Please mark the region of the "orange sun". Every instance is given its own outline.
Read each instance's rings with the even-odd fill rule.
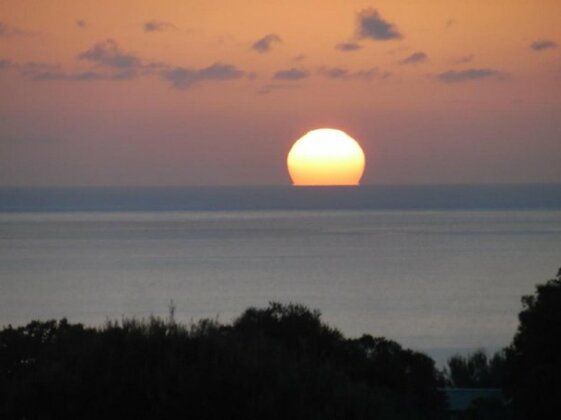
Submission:
[[[290,151],[287,158],[288,171],[294,185],[299,186],[358,185],[363,174],[365,165],[365,155],[356,140],[340,130],[324,128],[310,131],[295,142]]]

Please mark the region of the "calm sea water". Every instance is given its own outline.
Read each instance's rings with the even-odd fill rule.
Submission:
[[[533,292],[535,284],[552,277],[561,264],[561,186],[549,186],[524,198],[524,187],[495,187],[495,194],[469,186],[468,192],[425,187],[425,196],[417,189],[417,204],[399,188],[389,193],[371,188],[323,190],[249,189],[210,189],[134,190],[126,200],[114,190],[0,190],[0,317],[0,324],[20,324],[36,319],[67,317],[71,320],[95,324],[123,316],[166,315],[170,298],[176,302],[178,319],[187,321],[209,316],[228,322],[249,306],[265,306],[268,301],[298,302],[321,310],[324,319],[352,337],[364,333],[392,338],[407,346],[426,351],[440,361],[452,352],[483,347],[492,350],[509,343],[515,330],[521,295]],[[265,196],[273,197],[269,209],[263,200]],[[169,211],[175,200],[178,211]]]

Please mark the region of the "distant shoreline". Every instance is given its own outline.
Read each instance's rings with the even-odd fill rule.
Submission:
[[[253,211],[276,210],[462,210],[470,211],[485,210],[505,211],[510,210],[561,210],[561,184],[482,184],[478,185],[403,185],[389,186],[367,185],[352,187],[235,186],[229,187],[218,186],[160,187],[0,187],[0,213],[25,212],[70,212],[91,211],[95,212],[150,211]]]

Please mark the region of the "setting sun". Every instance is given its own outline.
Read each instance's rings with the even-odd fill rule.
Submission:
[[[310,131],[294,143],[287,157],[287,165],[290,176],[294,185],[299,186],[358,185],[364,172],[365,162],[365,157],[361,147],[352,137],[340,130],[324,128]]]

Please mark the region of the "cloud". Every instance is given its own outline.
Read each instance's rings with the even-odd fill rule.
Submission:
[[[150,21],[145,22],[143,26],[145,32],[160,32],[177,28],[172,24],[168,22],[154,20],[150,20]]]
[[[14,67],[15,65],[11,60],[5,59],[0,59],[0,70],[6,70]]]
[[[94,46],[78,55],[78,60],[88,61],[100,67],[107,68],[111,73],[105,75],[104,80],[130,80],[135,78],[142,74],[152,74],[170,67],[164,63],[143,60],[139,57],[131,53],[127,53],[122,50],[115,41],[111,39],[107,39],[94,45]]]
[[[93,71],[73,72],[65,72],[57,70],[53,71],[47,70],[45,71],[39,71],[27,73],[26,77],[32,80],[39,81],[87,81],[110,80],[129,80],[134,76],[127,72],[111,74]]]
[[[9,25],[1,21],[0,22],[0,37],[10,37],[28,35],[29,33],[17,27]]]
[[[475,55],[471,54],[470,55],[466,55],[461,57],[459,57],[451,61],[451,64],[465,64],[471,62],[472,62],[475,57]]]
[[[483,69],[470,69],[459,71],[452,70],[438,74],[437,77],[441,82],[448,83],[458,83],[491,78],[499,79],[503,79],[507,77],[507,73],[502,72],[497,70],[491,69],[481,68]]]
[[[0,143],[17,144],[56,144],[65,143],[66,139],[59,137],[25,136],[26,137],[18,136],[0,136]]]
[[[14,62],[8,59],[0,59],[0,70],[17,69],[22,76],[28,79],[39,79],[41,74],[49,72],[55,72],[60,70],[60,66],[58,65],[51,64],[39,62],[34,62],[20,63]]]
[[[278,43],[282,42],[281,38],[277,35],[271,33],[258,40],[253,44],[251,48],[259,53],[264,53],[269,52],[272,48],[272,43]]]
[[[293,61],[301,61],[307,58],[306,57],[306,56],[302,54],[298,55],[293,58]]]
[[[216,63],[212,65],[201,69],[193,69],[181,67],[177,67],[172,69],[166,69],[161,72],[161,78],[166,81],[170,82],[173,87],[177,89],[185,89],[204,81],[224,81],[238,79],[244,77],[246,73],[232,65],[219,63]]]
[[[82,19],[77,19],[75,22],[78,27],[81,28],[85,28],[87,25],[86,21]]]
[[[538,40],[533,42],[530,46],[530,48],[534,51],[541,51],[549,49],[553,49],[558,47],[557,43],[551,40]]]
[[[417,64],[426,61],[428,58],[427,54],[423,52],[419,51],[410,55],[399,62],[399,64],[403,65],[412,64]]]
[[[294,89],[299,87],[299,85],[297,84],[269,84],[264,86],[257,91],[258,94],[263,95],[271,93],[272,91],[279,90]]]
[[[132,54],[123,52],[119,47],[115,41],[111,39],[107,39],[94,45],[94,46],[78,55],[78,60],[86,60],[108,68],[119,69],[133,69],[142,67],[142,62],[139,57]]]
[[[367,38],[369,39],[383,41],[402,38],[402,36],[395,26],[395,25],[383,19],[377,10],[371,9],[365,9],[358,13],[358,24],[357,33],[358,37],[363,39]]]
[[[121,81],[132,80],[142,76],[157,75],[163,80],[169,82],[175,89],[185,89],[201,82],[208,81],[223,81],[237,79],[244,77],[254,78],[254,73],[248,73],[228,64],[217,63],[201,69],[180,67],[175,67],[165,63],[144,60],[131,53],[127,53],[120,49],[116,42],[110,39],[96,44],[91,48],[78,55],[79,60],[84,60],[93,64],[90,69],[79,71],[65,71],[60,65],[37,62],[31,62],[19,64],[6,59],[0,59],[0,69],[16,68],[25,79],[36,81]]]
[[[41,62],[29,62],[21,64],[14,64],[14,67],[17,67],[20,71],[21,75],[28,79],[37,80],[41,79],[40,75],[48,73],[60,72],[60,66],[56,64],[45,63]]]
[[[284,80],[289,81],[300,80],[309,77],[310,73],[305,70],[292,68],[291,69],[278,71],[274,74],[273,79],[278,80]]]
[[[61,69],[59,65],[39,62],[29,62],[22,64],[12,64],[12,67],[20,69],[20,73],[25,79],[36,81],[60,81],[58,80],[75,81],[104,80],[128,80],[127,75],[131,73],[127,71],[112,73],[106,73],[95,71],[66,72]]]
[[[323,67],[318,70],[321,75],[330,79],[339,80],[362,80],[366,81],[375,78],[386,78],[392,74],[388,72],[381,72],[379,68],[375,67],[365,70],[361,70],[352,72],[347,69],[339,67]]]
[[[16,69],[23,78],[34,81],[82,81],[105,80],[130,80],[136,77],[137,73],[135,69],[125,69],[117,71],[96,71],[92,70],[69,72],[62,70],[61,65],[41,62],[35,62],[17,63],[7,59],[0,59],[0,71],[12,69]]]
[[[351,42],[344,42],[340,43],[335,46],[335,50],[336,49],[340,51],[347,52],[357,51],[363,47],[359,44],[355,42],[349,41]]]

